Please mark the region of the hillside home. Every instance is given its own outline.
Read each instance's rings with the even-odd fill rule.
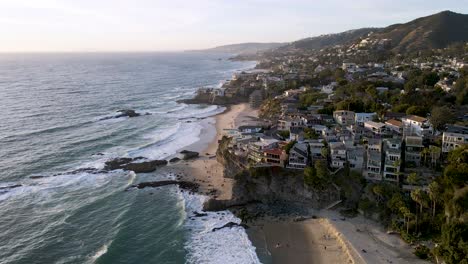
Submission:
[[[446,153],[464,145],[468,144],[468,134],[467,134],[444,132],[443,134],[442,143],[442,153]]]
[[[346,148],[344,144],[340,142],[330,142],[329,145],[330,149],[331,165],[329,165],[333,168],[342,168],[345,166],[347,154],[346,156]]]
[[[311,157],[312,161],[317,160],[321,160],[325,158],[322,153],[322,149],[326,148],[325,147],[323,140],[309,140],[305,141],[309,144],[310,155],[310,159]]]
[[[420,136],[406,136],[405,139],[405,163],[408,164],[414,164],[415,166],[419,166],[421,161],[421,153],[424,148],[423,143],[423,138]]]
[[[340,124],[338,125],[346,126],[354,124],[355,117],[355,113],[352,111],[342,110],[338,110],[333,112],[333,117],[336,123]]]
[[[278,147],[278,140],[272,138],[260,137],[257,141],[249,143],[248,146],[248,158],[252,161],[256,163],[262,163],[264,159],[264,151],[268,149],[273,149]]]
[[[382,179],[382,174],[381,176],[382,168],[382,144],[381,140],[377,139],[370,139],[368,143],[366,155],[366,166],[364,172],[364,177],[369,180],[374,181],[378,181]]]
[[[302,126],[303,124],[302,120],[299,118],[293,118],[285,117],[287,118],[279,119],[278,121],[278,125],[277,129],[283,131],[289,131],[291,127],[295,127]]]
[[[403,119],[402,120],[403,126],[403,131],[405,135],[426,136],[432,135],[433,134],[433,130],[431,124],[430,124],[428,119],[423,117],[412,115],[401,118]]]
[[[385,159],[383,175],[383,179],[388,181],[397,182],[399,181],[399,176],[401,164],[401,143],[399,139],[385,139],[384,142],[385,155]]]
[[[385,122],[385,124],[388,130],[395,133],[400,134],[403,132],[403,124],[401,121],[394,119],[390,119]]]
[[[367,121],[365,122],[364,123],[364,128],[370,131],[375,135],[380,135],[385,134],[386,130],[386,127],[384,123],[371,121]]]
[[[349,164],[349,168],[354,171],[361,173],[362,173],[364,165],[364,156],[365,150],[363,146],[357,146],[347,149],[347,159]]]
[[[287,168],[296,169],[303,169],[307,166],[308,162],[308,145],[305,143],[296,143],[290,150]]]
[[[364,126],[364,122],[369,121],[373,121],[377,116],[377,114],[375,113],[355,113],[355,124],[360,126]]]

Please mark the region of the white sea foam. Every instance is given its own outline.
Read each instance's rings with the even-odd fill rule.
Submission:
[[[163,135],[164,140],[159,140],[155,143],[137,150],[131,151],[129,153],[130,156],[141,156],[145,157],[149,159],[163,159],[168,157],[177,153],[177,151],[196,142],[200,139],[199,137],[202,127],[202,125],[198,123],[180,123],[177,127],[177,132],[173,133],[174,132]],[[157,130],[155,136],[160,134],[163,131]]]
[[[112,242],[113,241],[111,241],[107,243],[102,246],[91,258],[91,260],[93,263],[102,256],[107,253],[108,249],[108,248]]]
[[[226,264],[234,263],[237,264],[247,264],[260,263],[255,251],[255,249],[248,237],[244,228],[240,227],[223,228],[213,232],[213,228],[218,228],[230,222],[239,224],[241,220],[228,211],[214,212],[206,212],[208,216],[202,217],[192,217],[194,211],[198,212],[202,212],[203,203],[206,197],[201,195],[192,195],[185,192],[182,194],[185,201],[186,223],[186,227],[191,230],[188,240],[185,247],[188,251],[187,263]]]

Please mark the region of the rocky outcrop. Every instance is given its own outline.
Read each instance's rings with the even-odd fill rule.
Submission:
[[[135,110],[131,109],[125,109],[121,110],[116,111],[120,113],[120,114],[115,116],[115,118],[126,117],[137,117],[141,115],[141,114],[136,112]]]
[[[179,159],[181,158],[176,157],[169,160],[170,163],[175,163],[181,160]]]
[[[187,160],[197,158],[199,157],[199,153],[194,151],[193,151],[184,150],[180,152],[181,155],[183,160]]]
[[[137,173],[146,173],[155,171],[158,167],[166,165],[169,163],[165,160],[148,160],[142,157],[137,157],[135,158],[118,158],[105,162],[104,170],[115,170],[119,169],[135,171],[133,172]]]
[[[165,181],[145,182],[140,183],[130,186],[125,190],[129,190],[133,188],[139,189],[150,188],[154,188],[166,186],[171,185],[178,185],[180,189],[186,190],[192,192],[198,192],[199,186],[197,183],[189,182],[185,181],[167,180]]]
[[[24,186],[20,184],[15,184],[17,185],[13,185],[2,187],[0,187],[0,191],[10,190],[13,189],[18,188]]]
[[[214,228],[213,227],[212,232],[214,232],[221,229],[226,228],[238,227],[242,227],[246,229],[249,227],[244,224],[239,224],[232,222],[228,222],[228,223],[224,225],[221,227]]]

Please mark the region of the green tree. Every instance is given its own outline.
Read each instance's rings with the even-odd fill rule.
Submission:
[[[446,263],[459,263],[468,264],[468,224],[460,222],[454,223],[448,223],[442,226],[441,239],[441,243],[435,250],[436,255],[442,256]]]
[[[415,115],[425,117],[427,113],[426,109],[424,107],[418,106],[411,106],[406,110],[406,114],[409,115]]]
[[[429,197],[432,202],[432,221],[434,220],[436,211],[436,205],[440,198],[441,192],[441,186],[435,181],[434,181],[429,184],[429,192],[428,190]]]
[[[420,179],[420,178],[417,173],[410,173],[407,177],[407,182],[412,185],[419,185]]]
[[[454,123],[456,119],[455,120],[455,116],[450,109],[446,106],[441,106],[439,107],[434,107],[431,112],[430,120],[432,125],[438,130],[442,130],[444,129],[446,124]]]

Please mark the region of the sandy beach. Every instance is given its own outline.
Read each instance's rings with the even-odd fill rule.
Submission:
[[[280,219],[271,217],[262,219],[256,221],[248,232],[252,241],[257,248],[257,252],[270,256],[272,263],[295,263],[299,264],[306,263],[328,263],[365,263],[349,251],[347,242],[334,228],[327,219],[313,219],[297,222],[287,218]]]
[[[215,122],[216,134],[207,143],[200,153],[200,159],[185,163],[186,166],[180,167],[187,180],[195,181],[200,184],[200,191],[205,193],[210,192],[215,197],[219,199],[230,199],[232,195],[232,188],[233,180],[228,178],[224,178],[222,165],[218,163],[215,156],[218,146],[218,142],[222,137],[224,129],[234,128],[243,125],[253,124],[252,123],[258,115],[258,110],[253,109],[246,103],[235,105],[229,107],[222,113],[215,116]]]

